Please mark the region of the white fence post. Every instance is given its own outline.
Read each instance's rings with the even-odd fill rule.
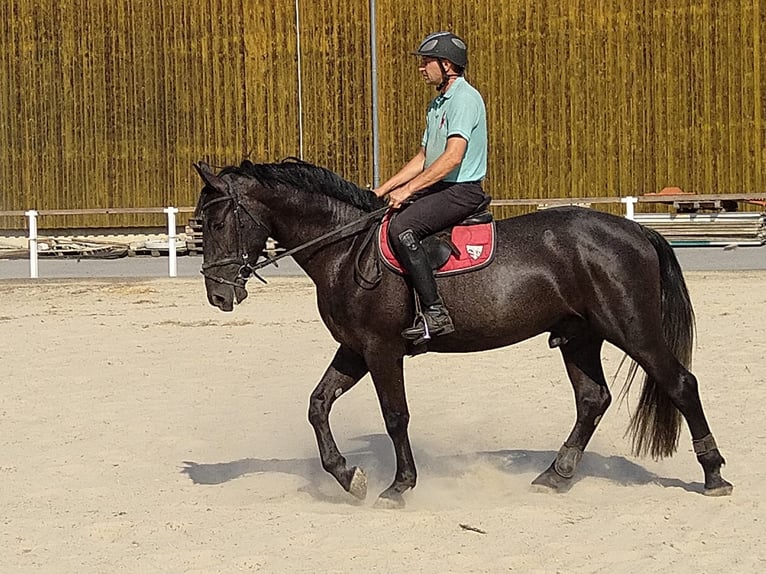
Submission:
[[[167,214],[168,226],[168,255],[169,277],[177,277],[176,237],[176,219],[175,215],[178,213],[178,209],[173,207],[168,207],[163,210]]]
[[[634,205],[638,202],[638,198],[633,196],[628,196],[620,199],[621,203],[626,204],[626,213],[625,217],[628,219],[633,220],[635,219],[635,212]]]
[[[30,278],[38,278],[38,238],[37,219],[38,213],[35,209],[24,212],[29,221],[29,231],[28,242],[30,266]]]

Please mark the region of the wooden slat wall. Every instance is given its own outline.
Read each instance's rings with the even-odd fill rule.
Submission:
[[[302,0],[300,4],[301,29],[304,156],[306,160],[332,169],[343,176],[361,185],[371,184],[372,164],[372,118],[371,105],[369,0]]]
[[[491,3],[444,0],[433,8],[390,2],[380,18],[391,54],[381,54],[382,92],[393,95],[381,119],[383,133],[382,164],[392,169],[412,153],[422,130],[421,88],[413,60],[405,54],[430,30],[449,29],[464,37],[470,46],[468,77],[485,95],[490,127],[490,167],[486,186],[495,198],[575,197],[637,195],[674,185],[695,193],[766,193],[766,144],[763,117],[766,106],[762,72],[765,55],[766,5],[758,0],[568,0],[497,0]],[[519,212],[522,208],[497,209],[500,216]]]
[[[397,0],[377,0],[381,176],[388,177],[418,149],[425,107],[433,91],[422,84],[411,52],[427,32],[447,28],[466,38],[470,51],[469,78],[486,96],[490,126],[490,172],[485,186],[495,198],[636,195],[672,185],[697,193],[766,193],[766,95],[763,84],[766,53],[766,2],[758,0],[444,0],[437,3],[403,3]],[[202,158],[220,166],[242,160],[270,161],[300,154],[296,13],[292,0],[4,0],[0,5],[0,175],[3,183],[0,210],[193,205],[200,186],[190,164]],[[369,0],[300,0],[303,149],[305,159],[326,166],[363,186],[372,182]],[[47,217],[40,225],[54,227],[162,225],[155,215]],[[0,218],[0,228],[23,227],[21,218]],[[498,216],[519,212],[502,208]]]
[[[265,12],[262,5],[242,0],[167,0],[161,3],[144,0],[6,0],[0,3],[2,68],[11,82],[2,82],[0,101],[4,145],[0,145],[0,176],[5,183],[0,210],[180,206],[194,205],[200,184],[191,163],[203,159],[222,166],[249,156],[269,161],[298,153],[295,16],[293,3],[273,2]],[[163,225],[163,217],[142,215],[98,216],[45,217],[40,223],[49,227]],[[0,226],[12,228],[25,224],[19,220],[0,221]]]

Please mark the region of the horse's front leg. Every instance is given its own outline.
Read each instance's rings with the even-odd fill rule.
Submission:
[[[393,443],[396,460],[396,473],[393,483],[380,495],[377,505],[390,508],[403,507],[404,501],[402,494],[415,486],[417,474],[408,434],[409,414],[405,392],[402,357],[392,358],[379,351],[374,358],[368,357],[368,363],[388,433]]]
[[[341,345],[319,383],[311,394],[308,415],[309,421],[315,431],[321,462],[324,469],[335,477],[344,489],[359,499],[366,498],[367,480],[362,470],[356,467],[347,468],[345,458],[341,455],[331,431],[329,423],[329,416],[333,403],[344,393],[353,387],[368,371],[364,359],[349,348]]]

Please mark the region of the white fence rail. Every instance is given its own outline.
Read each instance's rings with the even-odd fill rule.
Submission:
[[[715,209],[725,202],[747,202],[758,201],[763,203],[764,196],[755,196],[751,194],[708,194],[704,195],[682,194],[657,194],[640,196],[612,197],[560,198],[494,200],[491,204],[495,206],[512,205],[536,206],[542,208],[569,205],[580,205],[620,203],[625,206],[625,217],[651,227],[675,220],[670,216],[646,216],[636,213],[636,204],[641,203],[659,203],[672,204],[677,208],[687,207],[693,209],[701,207]],[[23,216],[27,218],[28,233],[29,267],[30,278],[39,278],[38,252],[39,248],[38,218],[47,215],[66,215],[90,213],[107,214],[142,213],[164,213],[167,219],[168,277],[177,277],[177,228],[176,215],[180,212],[193,212],[193,208],[178,208],[169,206],[164,208],[115,208],[80,210],[32,210],[20,212],[0,212],[0,216]],[[671,234],[666,225],[659,230],[663,234]],[[764,218],[760,217],[761,225],[765,226]],[[764,232],[759,235],[764,238]]]
[[[42,215],[58,215],[75,213],[76,210],[40,212],[36,210],[30,210],[23,213],[27,219],[28,235],[27,239],[29,255],[29,266],[30,278],[39,278],[39,251],[38,218]],[[167,245],[168,255],[168,277],[177,277],[177,251],[176,247],[177,235],[177,229],[176,216],[179,212],[179,208],[169,206],[161,209],[167,219],[167,244],[163,241],[161,246]],[[88,210],[89,212],[96,211],[100,213],[125,213],[127,210]],[[0,215],[17,215],[17,212],[7,212]],[[146,210],[146,212],[156,212],[156,209]],[[141,210],[128,210],[135,213]],[[189,211],[188,207],[183,211]]]

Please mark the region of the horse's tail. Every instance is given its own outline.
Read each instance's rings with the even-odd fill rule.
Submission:
[[[659,261],[660,270],[662,331],[666,343],[679,362],[687,369],[691,367],[695,330],[695,317],[689,293],[677,258],[668,242],[657,231],[644,227],[643,232],[656,250]],[[634,455],[640,456],[649,454],[656,459],[670,456],[677,450],[681,421],[681,415],[665,391],[659,388],[657,381],[647,375],[644,379],[640,400],[636,410],[632,416],[626,435],[632,437]],[[637,372],[637,365],[632,364],[623,394],[627,392]]]

